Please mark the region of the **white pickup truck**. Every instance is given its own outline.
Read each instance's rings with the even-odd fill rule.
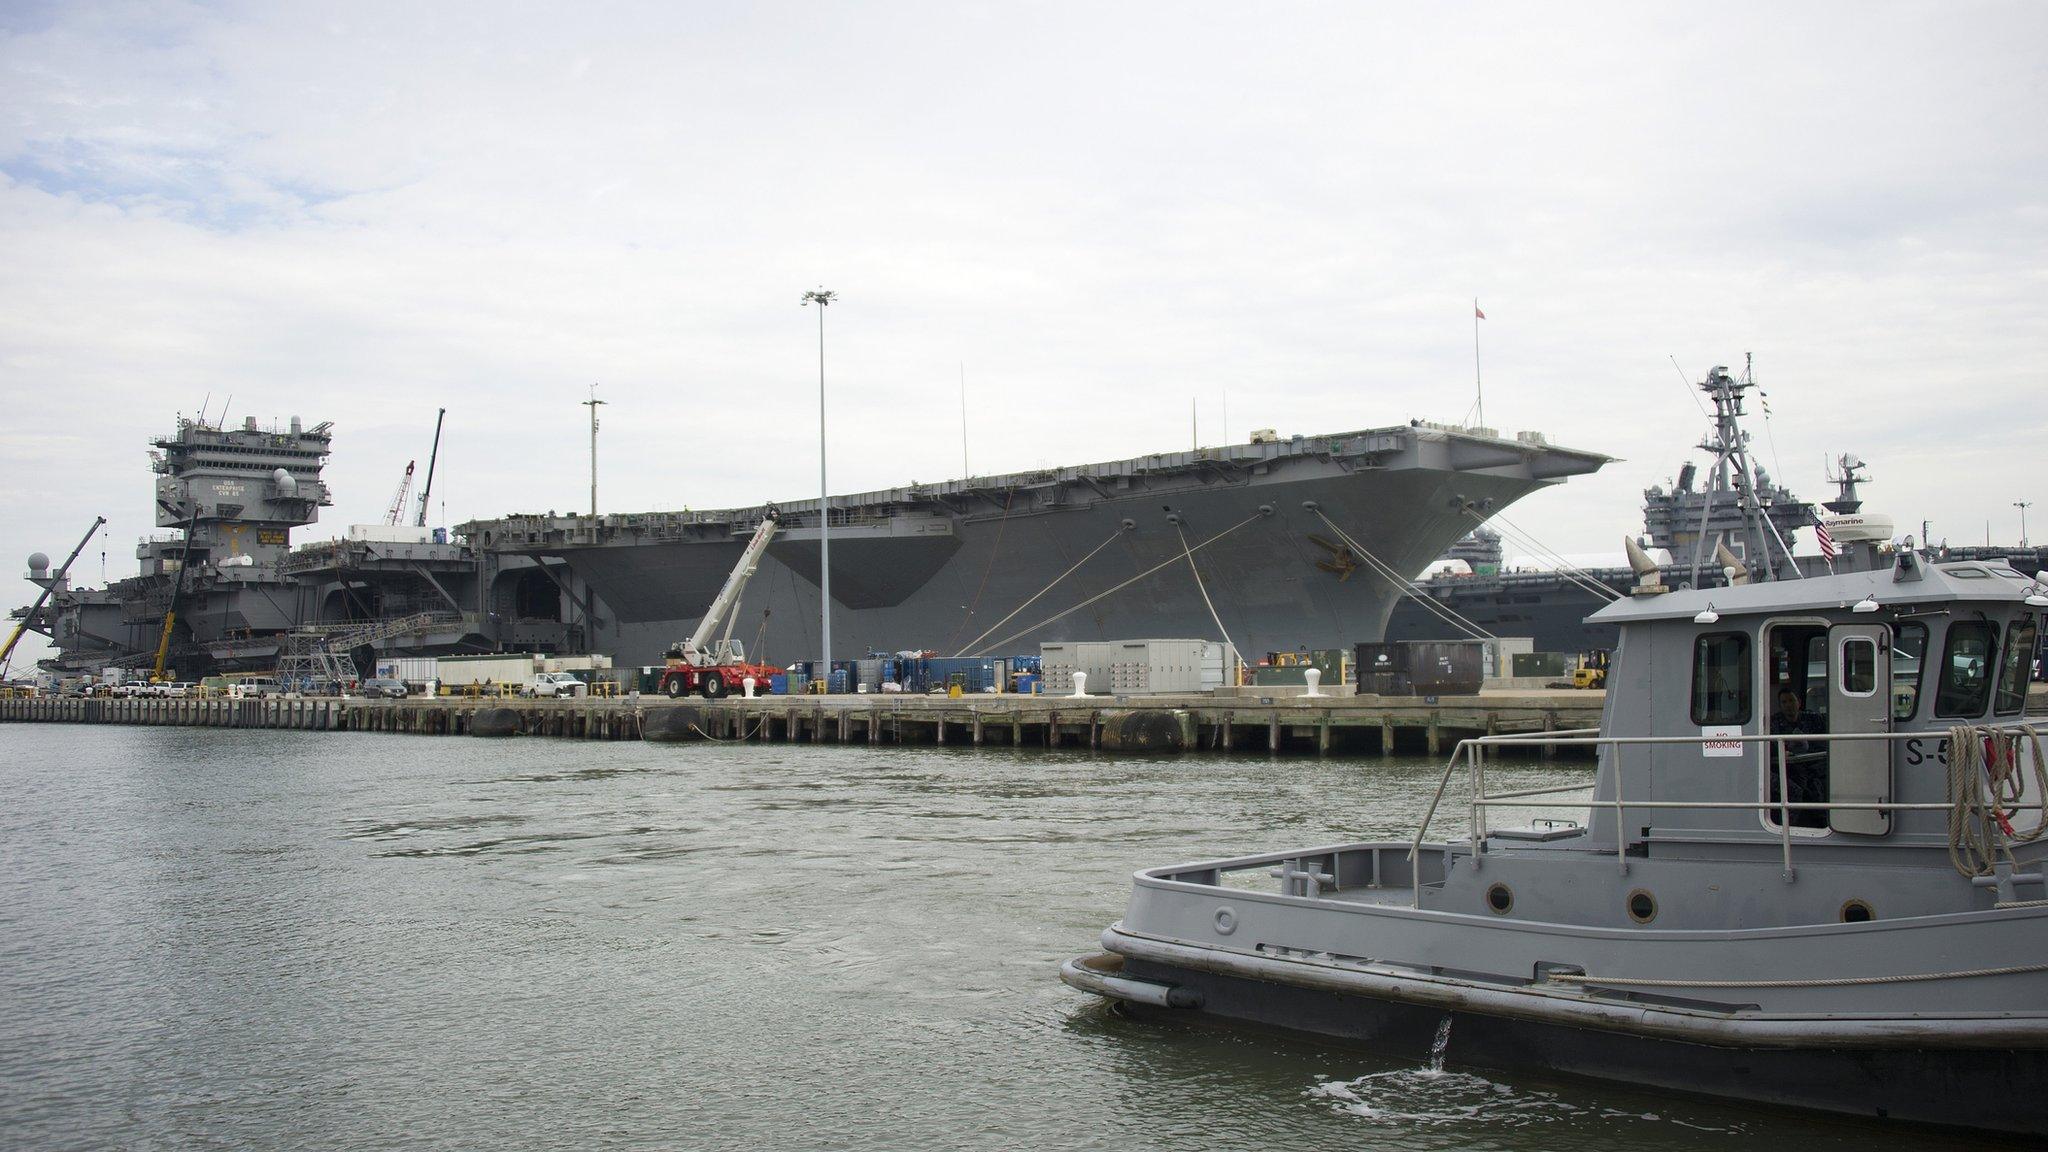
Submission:
[[[580,697],[588,694],[588,686],[569,673],[563,672],[539,673],[524,690],[524,694],[531,697]]]

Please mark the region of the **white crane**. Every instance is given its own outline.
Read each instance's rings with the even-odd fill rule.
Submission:
[[[670,654],[698,668],[744,663],[744,651],[730,636],[737,618],[735,609],[746,584],[751,577],[777,528],[777,520],[771,515],[759,525],[734,568],[691,636]],[[722,623],[724,628],[715,648],[710,646],[711,639]]]

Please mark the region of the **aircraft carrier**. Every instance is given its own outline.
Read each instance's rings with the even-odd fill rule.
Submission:
[[[1554,446],[1534,432],[1504,439],[1488,430],[1413,424],[1287,439],[1264,433],[1250,443],[834,497],[829,508],[836,658],[887,650],[1022,654],[1049,640],[1227,636],[1250,660],[1271,649],[1377,639],[1404,581],[1487,516],[1533,490],[1600,468],[1608,457]],[[750,652],[779,663],[819,657],[818,500],[720,510],[589,516],[521,515],[459,524],[452,536],[403,525],[355,527],[343,538],[291,548],[290,532],[314,524],[331,497],[321,478],[333,425],[229,426],[183,418],[150,451],[159,534],[138,543],[139,573],[102,589],[80,588],[38,553],[27,578],[51,593],[45,606],[12,614],[53,641],[44,670],[65,675],[150,667],[165,617],[177,601],[170,667],[180,677],[271,668],[311,638],[397,656],[491,651],[606,652],[622,665],[652,665],[696,623],[760,520],[773,512],[783,526],[749,587],[735,633]]]
[[[1408,578],[1488,516],[1534,490],[1601,468],[1609,457],[1552,445],[1537,432],[1506,438],[1487,430],[1416,423],[1320,435],[1257,435],[1248,443],[832,497],[828,504],[835,659],[909,649],[973,655],[1033,652],[1041,642],[1169,637],[1227,638],[1250,661],[1268,651],[1378,640]],[[749,653],[776,663],[819,658],[819,503],[816,499],[730,509],[589,516],[518,515],[459,524],[455,532],[481,555],[565,566],[590,593],[570,617],[622,665],[651,665],[697,622],[762,518],[773,513],[782,526],[750,584],[734,631]]]

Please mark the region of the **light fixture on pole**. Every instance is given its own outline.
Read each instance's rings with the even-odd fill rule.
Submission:
[[[2026,521],[2026,509],[2031,506],[2031,501],[2014,501],[2014,506],[2019,510],[2020,522],[2020,539],[2019,544],[2021,548],[2029,547],[2029,542]]]
[[[607,403],[595,397],[595,384],[590,385],[590,398],[580,404],[590,408],[590,465],[591,477],[590,484],[591,516],[594,521],[597,516],[597,434],[599,426],[598,407]]]
[[[822,664],[819,671],[829,690],[832,669],[831,660],[832,643],[830,606],[831,594],[829,548],[829,491],[827,479],[824,310],[836,300],[836,293],[819,288],[805,293],[801,302],[802,306],[817,305],[819,338],[820,482],[819,528],[820,562]]]

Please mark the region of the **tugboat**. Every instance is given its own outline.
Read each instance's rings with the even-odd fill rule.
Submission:
[[[1723,550],[1697,587],[1667,587],[1655,562],[1634,548],[1635,593],[1594,615],[1620,630],[1599,730],[1562,736],[1488,736],[1459,745],[1412,840],[1331,845],[1139,871],[1124,917],[1102,933],[1103,952],[1066,963],[1063,981],[1141,1012],[1187,1013],[1423,1054],[1449,1031],[1448,1059],[1475,1067],[1536,1069],[1751,1101],[2010,1133],[2048,1133],[2048,837],[2043,836],[2048,759],[2025,714],[2028,672],[2048,589],[2004,564],[1939,562],[1869,514],[1835,528],[1835,572],[1780,580]],[[1598,758],[1591,795],[1490,789],[1486,767],[1502,751],[1547,742],[1592,745]],[[1452,777],[1467,782],[1463,837],[1429,839]],[[1584,804],[1586,818],[1489,828],[1496,813]]]

